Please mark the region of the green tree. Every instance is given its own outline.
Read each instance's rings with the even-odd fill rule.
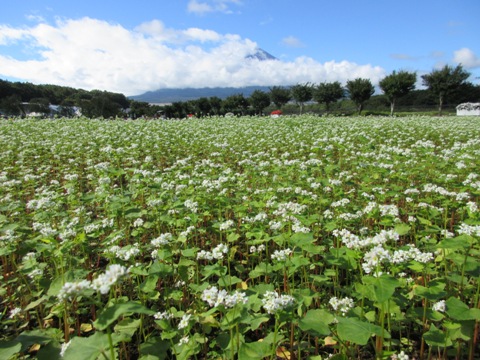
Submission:
[[[372,96],[375,90],[374,87],[369,79],[357,78],[356,79],[347,81],[346,87],[349,94],[350,99],[355,103],[357,107],[358,113],[360,115],[363,108],[364,103]]]
[[[454,68],[446,64],[442,69],[434,70],[428,74],[422,75],[423,83],[438,99],[438,105],[439,115],[442,114],[443,105],[447,97],[461,87],[466,81],[470,75],[470,73],[464,70],[461,64]]]
[[[259,90],[255,90],[249,97],[249,101],[254,110],[256,114],[261,114],[265,108],[269,106],[271,102],[269,94],[263,91]]]
[[[312,95],[312,99],[320,104],[325,102],[326,111],[329,112],[330,110],[330,104],[336,102],[344,97],[344,90],[340,82],[336,81],[337,82],[329,82],[331,83],[324,82],[314,87]]]
[[[390,114],[393,115],[395,106],[397,99],[406,95],[415,88],[416,77],[416,73],[413,73],[405,71],[401,71],[397,73],[393,70],[392,74],[388,75],[379,82],[380,87],[386,96],[390,103]]]
[[[272,102],[273,102],[278,109],[281,109],[284,105],[290,101],[292,97],[289,89],[284,87],[278,86],[274,86],[270,88],[269,89],[269,93],[271,101]]]
[[[240,93],[241,94],[236,94],[229,96],[223,101],[223,105],[225,112],[239,112],[243,115],[248,106],[248,102],[244,95]]]
[[[211,108],[212,112],[216,115],[219,115],[222,108],[222,99],[216,96],[211,96],[213,97],[209,97],[209,101]]]
[[[33,112],[40,113],[44,116],[46,116],[50,113],[50,109],[49,104],[50,106],[49,99],[47,98],[32,98],[29,103],[28,108],[30,112]]]
[[[304,104],[312,99],[312,86],[309,82],[304,84],[298,84],[291,87],[291,93],[293,98],[299,106],[300,108],[300,114],[304,113],[303,112]]]
[[[0,110],[2,110],[5,114],[15,116],[20,115],[24,115],[24,111],[22,107],[22,101],[20,95],[17,94],[13,94],[2,98],[0,98]]]
[[[199,116],[205,116],[211,113],[212,107],[208,98],[204,97],[201,97],[195,101],[195,109]]]

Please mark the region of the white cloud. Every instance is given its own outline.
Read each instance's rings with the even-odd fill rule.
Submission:
[[[187,11],[199,15],[203,15],[207,13],[214,12],[220,12],[228,14],[234,13],[233,12],[230,7],[230,4],[242,5],[240,0],[206,0],[201,2],[197,0],[190,0],[187,6]]]
[[[282,44],[283,44],[289,47],[298,48],[306,46],[297,38],[293,36],[289,36],[282,39]]]
[[[454,62],[459,63],[457,64],[462,64],[463,67],[467,69],[471,69],[480,67],[480,58],[476,56],[474,52],[471,50],[467,48],[463,48],[454,52]]]
[[[235,34],[220,34],[211,30],[193,28],[180,30],[168,29],[158,20],[140,25],[132,31],[119,25],[91,18],[59,21],[53,25],[43,23],[32,27],[18,29],[4,26],[0,27],[0,60],[0,77],[14,78],[35,83],[49,83],[87,89],[102,89],[132,95],[163,88],[265,85],[289,85],[302,82],[345,81],[358,77],[369,78],[376,84],[386,73],[382,68],[369,65],[359,65],[348,61],[320,63],[311,58],[301,57],[289,62],[277,60],[263,61],[244,58],[256,52],[259,44]],[[7,52],[10,43],[20,44],[35,56],[29,60],[18,60]]]

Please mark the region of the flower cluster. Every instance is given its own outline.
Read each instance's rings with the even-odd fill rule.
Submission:
[[[224,231],[229,229],[233,227],[234,225],[234,221],[232,220],[228,220],[222,223],[221,223],[219,227],[220,231]]]
[[[61,289],[58,295],[57,296],[59,300],[66,300],[66,299],[70,300],[76,296],[80,295],[84,290],[92,288],[91,287],[91,282],[87,280],[80,280],[82,281],[74,282],[66,282]]]
[[[287,248],[288,249],[279,250],[275,250],[273,254],[271,256],[272,260],[280,261],[284,261],[291,255],[292,251],[291,249]]]
[[[119,280],[128,275],[129,271],[126,267],[118,264],[114,264],[109,266],[104,274],[102,274],[92,281],[91,285],[94,290],[98,291],[102,294],[107,294],[112,286],[118,282]]]
[[[228,253],[228,246],[224,244],[218,244],[211,252],[203,250],[202,250],[197,253],[197,260],[215,260],[213,259],[219,260],[223,259],[224,255]]]
[[[293,305],[295,300],[292,295],[280,295],[274,291],[267,291],[264,295],[262,301],[262,305],[265,310],[270,314],[274,314],[279,311],[287,308]]]
[[[232,294],[228,294],[228,292],[223,289],[219,291],[217,287],[213,286],[204,290],[201,297],[202,300],[207,302],[211,307],[217,307],[222,305],[226,308],[231,308],[238,304],[246,304],[248,301],[246,294],[242,292],[236,291]]]
[[[432,305],[432,310],[444,313],[446,309],[446,304],[445,300],[440,300]]]
[[[353,299],[347,297],[342,299],[340,299],[336,297],[332,297],[329,301],[330,306],[336,311],[340,311],[344,316],[354,305],[354,303]]]

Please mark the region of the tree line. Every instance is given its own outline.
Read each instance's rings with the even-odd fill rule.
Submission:
[[[15,82],[11,82],[4,80],[0,80],[0,109],[5,115],[24,116],[28,112],[36,112],[45,114],[49,114],[51,110],[49,105],[58,105],[57,112],[60,116],[75,116],[75,108],[79,108],[84,116],[91,117],[114,117],[122,113],[130,106],[130,102],[125,95],[106,91],[96,90],[89,91],[62,86],[52,85],[36,85],[29,83]]]
[[[89,117],[105,117],[127,116],[132,118],[145,117],[183,118],[190,116],[224,115],[230,113],[241,115],[263,114],[268,109],[283,110],[287,104],[295,103],[300,114],[304,113],[306,104],[315,103],[322,106],[324,114],[340,108],[343,100],[347,99],[355,106],[355,110],[359,115],[368,103],[369,108],[378,109],[388,107],[392,116],[397,106],[414,105],[420,106],[435,105],[440,115],[446,103],[458,103],[470,101],[480,101],[480,87],[467,81],[470,75],[461,65],[453,67],[447,65],[442,68],[421,76],[425,90],[416,90],[417,76],[416,72],[394,71],[380,80],[379,87],[383,94],[374,96],[375,88],[369,79],[359,78],[347,81],[345,87],[339,82],[323,82],[318,84],[304,83],[291,86],[272,86],[268,91],[256,90],[247,98],[241,93],[229,96],[224,99],[214,96],[160,106],[129,99],[122,94],[96,90],[88,91],[53,85],[35,85],[28,83],[16,83],[0,80],[0,110],[7,115],[25,115],[26,110],[49,113],[51,104],[58,104],[57,113],[62,116],[72,116],[75,107],[80,108],[83,115]]]

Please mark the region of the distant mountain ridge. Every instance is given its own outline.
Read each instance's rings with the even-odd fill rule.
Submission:
[[[160,89],[153,91],[149,91],[139,95],[129,97],[129,99],[145,102],[159,104],[166,103],[179,102],[193,100],[203,97],[209,98],[215,96],[224,99],[229,96],[238,94],[242,94],[246,97],[248,97],[256,90],[260,90],[265,92],[269,92],[270,86],[247,86],[245,87],[214,87],[194,88]]]

